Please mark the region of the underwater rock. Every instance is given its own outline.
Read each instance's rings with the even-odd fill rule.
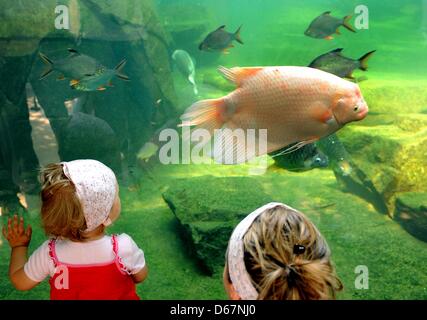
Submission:
[[[162,196],[178,220],[183,238],[201,262],[202,266],[211,274],[219,270],[224,266],[225,252],[233,229],[244,217],[255,209],[271,201],[271,197],[264,192],[261,183],[248,177],[234,177],[222,178],[210,176],[176,180]],[[246,191],[249,186],[257,192],[251,193],[249,197]]]
[[[427,193],[419,192],[408,192],[399,194],[396,199],[396,207],[395,218],[402,226],[406,230],[411,234],[417,238],[423,241],[427,242]]]
[[[365,126],[350,126],[340,131],[340,137],[353,160],[357,165],[370,179],[375,188],[383,198],[388,208],[389,215],[393,216],[396,196],[402,192],[419,191],[427,191],[427,181],[425,177],[427,170],[427,115],[415,114],[393,115],[392,124]]]
[[[113,88],[103,91],[88,93],[89,100],[85,105],[85,111],[93,111],[97,117],[106,121],[116,134],[126,162],[131,166],[135,165],[137,152],[150,138],[155,130],[160,127],[169,119],[177,116],[176,105],[177,105],[169,61],[169,47],[170,37],[163,29],[156,12],[156,8],[152,0],[139,1],[135,0],[125,1],[111,0],[99,2],[90,0],[78,2],[78,24],[72,35],[57,31],[51,33],[41,41],[40,50],[53,59],[62,58],[68,54],[67,49],[71,47],[81,52],[92,56],[107,67],[112,68],[122,59],[126,59],[127,63],[123,71],[131,78],[129,82],[113,79]],[[61,143],[61,133],[66,111],[63,105],[63,100],[70,100],[82,94],[70,88],[68,81],[56,81],[53,76],[39,82],[38,78],[44,67],[41,59],[37,59],[32,76],[32,83],[41,104],[52,125],[57,138]],[[135,37],[135,32],[144,29],[142,37]],[[70,9],[72,22],[76,19],[75,12]],[[73,40],[73,35],[78,35],[78,41]]]
[[[418,81],[400,79],[396,80],[364,81],[359,84],[361,89],[370,109],[370,114],[376,114],[380,113],[386,115],[404,113],[421,113],[425,108],[427,104],[427,90],[425,90],[427,83],[424,81]]]
[[[0,8],[2,8],[0,15],[1,24],[0,25],[0,56],[21,56],[33,53],[37,49],[39,41],[47,34],[54,29],[55,12],[56,0],[45,0],[41,1],[25,0],[14,1],[6,0],[0,0]]]
[[[171,34],[176,45],[180,47],[192,47],[196,53],[198,44],[202,39],[207,30],[208,30],[207,21],[214,21],[212,12],[208,9],[206,5],[201,2],[192,4],[192,10],[188,10],[188,6],[184,6],[180,3],[175,3],[171,1],[165,1],[158,5],[159,8],[162,13],[161,17],[164,28]]]
[[[170,52],[169,48],[171,39],[167,32],[165,32],[157,14],[153,0],[146,0],[142,1],[134,0],[123,1],[115,0],[110,0],[101,2],[89,1],[81,6],[82,16],[82,39],[102,41],[117,42],[117,52],[121,52],[125,51],[122,47],[124,43],[132,43],[132,55],[126,55],[127,60],[131,63],[134,61],[142,65],[145,72],[138,75],[143,79],[144,86],[148,87],[155,102],[160,98],[174,105],[176,103],[176,99],[172,80],[170,76],[171,71],[169,61]],[[112,35],[111,23],[118,25],[114,30]],[[137,29],[139,37],[133,35]],[[96,3],[97,9],[92,8]],[[101,38],[96,36],[105,35]],[[110,21],[112,17],[115,21]],[[137,79],[130,77],[134,81]]]
[[[69,122],[65,126],[61,134],[62,142],[59,146],[59,154],[62,161],[70,161],[78,159],[94,159],[100,161],[114,170],[116,174],[120,174],[120,156],[118,140],[114,132],[106,122],[96,117],[79,112],[71,115]]]

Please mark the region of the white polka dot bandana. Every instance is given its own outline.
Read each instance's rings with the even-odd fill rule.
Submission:
[[[75,160],[68,162],[61,162],[63,169],[65,175],[72,181],[75,186],[78,198],[82,206],[87,226],[86,231],[92,231],[102,224],[107,220],[114,202],[116,194],[116,177],[112,170],[100,162],[95,160]]]
[[[258,297],[258,292],[252,283],[251,277],[246,269],[244,258],[244,246],[243,239],[248,230],[259,215],[266,211],[276,207],[281,207],[289,210],[296,211],[296,210],[282,203],[271,202],[257,209],[244,218],[235,228],[229,241],[227,253],[227,258],[228,270],[232,284],[238,294],[242,300],[256,300]]]

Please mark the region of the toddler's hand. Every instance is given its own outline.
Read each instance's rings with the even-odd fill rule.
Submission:
[[[32,230],[31,226],[29,224],[25,230],[24,227],[24,220],[22,216],[19,220],[17,215],[14,215],[13,219],[8,219],[7,227],[3,227],[2,231],[3,235],[8,241],[11,248],[23,246],[28,247],[31,240]]]

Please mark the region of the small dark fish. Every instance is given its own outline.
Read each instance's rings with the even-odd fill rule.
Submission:
[[[319,140],[315,143],[318,148],[325,154],[326,154],[333,169],[337,170],[342,176],[347,176],[351,174],[353,169],[350,154],[346,150],[344,146],[335,133],[330,135]]]
[[[306,31],[303,33],[307,36],[318,39],[325,39],[329,40],[333,39],[332,34],[340,34],[339,29],[340,26],[343,26],[349,30],[349,31],[356,32],[353,27],[349,23],[350,18],[351,20],[351,15],[346,16],[342,19],[336,18],[330,15],[331,11],[327,11],[322,14],[313,20]]]
[[[333,74],[343,78],[347,78],[354,79],[352,72],[356,69],[360,69],[366,71],[368,67],[367,63],[369,59],[376,50],[371,51],[365,54],[357,60],[346,57],[342,55],[343,48],[338,48],[322,55],[321,55],[312,61],[309,66],[310,67],[322,70]]]
[[[314,143],[311,143],[291,153],[279,155],[283,150],[285,150],[292,145],[286,147],[280,150],[270,153],[269,155],[272,156],[275,162],[276,166],[286,169],[290,171],[305,171],[310,170],[316,168],[323,168],[328,166],[329,162],[327,156],[318,149]]]
[[[70,86],[74,89],[81,91],[92,91],[99,90],[101,91],[106,89],[106,86],[112,86],[112,80],[114,76],[115,76],[123,80],[130,81],[129,77],[121,72],[126,62],[125,58],[113,69],[102,68],[98,70],[93,74],[86,74],[83,78],[79,79],[74,79],[70,81]]]
[[[66,78],[73,79],[78,79],[82,78],[85,74],[92,74],[94,73],[103,66],[95,59],[89,56],[84,54],[80,54],[77,50],[71,48],[67,50],[71,53],[68,57],[59,60],[53,61],[47,57],[47,56],[40,52],[39,55],[43,62],[47,64],[48,67],[43,73],[40,77],[40,81],[54,71],[60,72],[59,80],[62,80]]]
[[[210,51],[221,51],[225,54],[229,54],[228,49],[235,46],[232,43],[233,40],[235,40],[241,44],[244,44],[240,37],[241,25],[235,33],[230,33],[225,30],[225,24],[214,31],[208,34],[208,35],[199,46],[199,50]]]

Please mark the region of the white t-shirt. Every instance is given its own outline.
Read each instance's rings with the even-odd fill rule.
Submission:
[[[57,240],[55,247],[56,254],[59,262],[67,264],[89,265],[112,262],[114,258],[113,248],[111,236],[106,236],[97,240],[86,242],[73,242],[69,240]],[[55,266],[49,254],[49,249],[48,245],[49,241],[45,241],[31,256],[23,268],[27,276],[34,281],[39,282],[43,281],[49,275],[52,277],[55,273]],[[145,265],[145,259],[143,251],[139,248],[130,236],[126,234],[117,235],[118,254],[127,270],[132,274],[138,273]]]

